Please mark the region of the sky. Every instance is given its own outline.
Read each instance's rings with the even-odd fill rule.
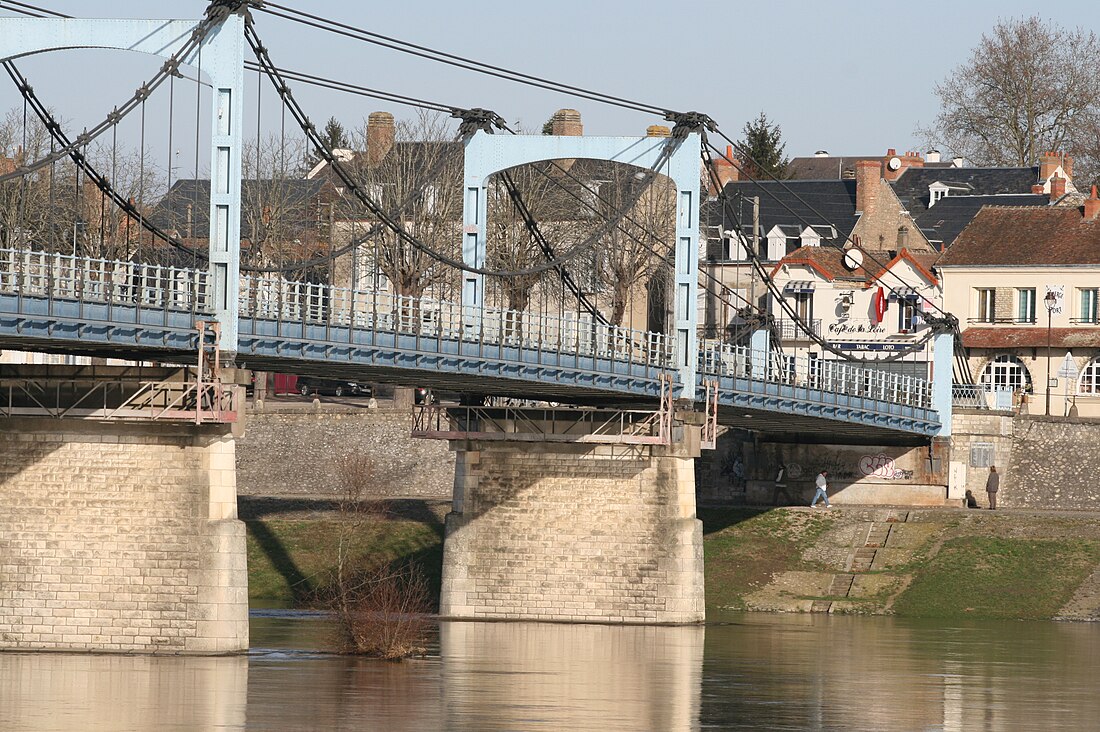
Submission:
[[[1018,0],[901,3],[864,0],[825,2],[713,2],[649,4],[616,0],[556,0],[552,2],[365,2],[361,0],[278,0],[287,5],[362,28],[516,70],[668,108],[708,113],[731,138],[740,139],[743,124],[763,112],[781,127],[789,156],[811,155],[822,148],[835,155],[863,155],[925,148],[916,128],[933,122],[939,105],[933,87],[969,58],[972,49],[998,20],[1033,14],[1037,4]],[[276,65],[462,107],[486,107],[529,130],[537,130],[557,108],[580,109],[587,134],[639,135],[658,118],[485,77],[307,28],[264,13],[257,13],[257,28]],[[20,67],[44,101],[61,115],[70,129],[96,124],[160,66],[155,59],[119,51],[62,51],[20,60]],[[206,6],[205,0],[28,0],[33,4],[80,17],[198,17]],[[357,127],[371,110],[383,109],[408,118],[415,110],[341,94],[302,89],[298,96],[318,126],[332,115],[349,127]],[[1094,0],[1068,0],[1042,7],[1041,16],[1060,25],[1100,31]],[[259,122],[262,135],[279,126],[269,87]],[[22,102],[7,79],[0,86],[0,109],[9,110]],[[176,138],[177,161],[192,156]],[[256,128],[255,111],[245,130]],[[11,11],[0,10],[0,17],[15,17]]]

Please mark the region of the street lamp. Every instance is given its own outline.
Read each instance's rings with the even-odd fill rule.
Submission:
[[[1051,380],[1050,376],[1051,370],[1051,326],[1052,314],[1057,304],[1057,296],[1053,290],[1048,289],[1044,299],[1044,303],[1046,307],[1048,315],[1047,341],[1046,348],[1046,362],[1045,415],[1050,416],[1050,384]]]

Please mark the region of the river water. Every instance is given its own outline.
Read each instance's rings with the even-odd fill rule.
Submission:
[[[349,730],[481,732],[515,730],[889,730],[1100,730],[1100,624],[906,621],[896,619],[811,615],[731,615],[699,627],[628,627],[501,623],[440,623],[425,659],[392,663],[326,654],[332,630],[324,618],[294,613],[255,612],[252,619],[252,651],[246,656],[212,658],[0,653],[0,731],[107,730]]]

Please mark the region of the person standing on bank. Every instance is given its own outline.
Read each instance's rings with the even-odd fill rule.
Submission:
[[[827,495],[827,480],[828,472],[824,470],[817,475],[815,482],[816,490],[813,500],[809,506],[814,509],[819,499],[824,499],[825,507],[831,509],[831,504]]]
[[[986,491],[989,498],[989,510],[995,510],[997,494],[999,489],[999,475],[995,466],[990,466],[990,473],[987,479],[986,486]]]

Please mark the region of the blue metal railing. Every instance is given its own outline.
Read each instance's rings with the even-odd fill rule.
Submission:
[[[206,314],[210,312],[208,299],[209,291],[207,271],[83,257],[48,252],[0,249],[0,293],[25,297],[38,297],[87,303],[117,304],[152,309]]]
[[[671,340],[664,334],[594,323],[567,312],[564,316],[495,308],[471,308],[449,301],[291,281],[282,278],[242,276],[239,297],[241,319],[297,327],[298,338],[313,338],[318,326],[350,332],[366,331],[414,340],[414,350],[427,341],[442,349],[445,342],[479,345],[475,353],[506,360],[513,354],[536,351],[591,360],[590,370],[602,363],[643,367],[646,374],[675,372]],[[196,319],[210,315],[208,275],[206,271],[80,257],[53,253],[0,249],[0,294],[84,303],[102,303],[192,314]],[[790,356],[701,339],[698,366],[702,378],[727,377],[805,390],[806,395],[836,395],[839,401],[856,398],[862,404],[877,402],[928,410],[932,409],[932,386],[928,380],[839,362]]]
[[[701,341],[699,371],[703,376],[724,377],[792,386],[819,392],[856,397],[866,401],[884,402],[923,409],[932,409],[932,383],[925,379],[869,368],[859,367],[842,362],[791,356],[711,341]]]

